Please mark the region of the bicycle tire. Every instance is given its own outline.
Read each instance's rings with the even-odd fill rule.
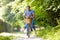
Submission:
[[[28,39],[30,36],[30,31],[31,27],[30,29],[30,24],[28,24],[27,33]]]

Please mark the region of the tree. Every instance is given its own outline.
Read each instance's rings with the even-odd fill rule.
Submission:
[[[53,26],[57,25],[56,17],[57,18],[59,18],[58,13],[57,13],[60,7],[60,5],[59,7],[60,1],[59,3],[60,0],[37,0],[39,1],[35,0],[17,0],[13,1],[13,4],[11,4],[10,8],[7,6],[9,8],[10,12],[6,14],[8,14],[6,17],[8,18],[5,18],[10,20],[7,22],[13,22],[13,23],[17,22],[17,21],[22,19],[23,21],[23,12],[26,6],[29,5],[31,6],[31,10],[32,8],[35,12],[35,23],[41,26],[45,26],[49,25]],[[8,11],[7,9],[6,13]],[[11,21],[10,19],[11,17]],[[14,16],[13,17],[13,15],[14,15]],[[14,22],[14,20],[15,20],[15,21]]]

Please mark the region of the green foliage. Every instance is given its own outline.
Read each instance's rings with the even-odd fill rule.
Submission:
[[[58,25],[56,27],[52,27],[48,25],[48,26],[44,28],[46,29],[42,30],[38,30],[37,32],[37,36],[41,37],[47,40],[60,40],[60,19],[57,19],[57,21]]]
[[[56,19],[58,15],[57,12],[59,8],[59,2],[60,4],[59,0],[58,1],[54,0],[37,0],[39,1],[35,0],[14,0],[16,1],[12,2],[11,6],[10,4],[9,6],[10,2],[7,6],[6,4],[6,9],[4,13],[5,13],[6,16],[4,16],[5,20],[9,23],[13,22],[11,23],[13,24],[19,20],[23,20],[23,14],[22,16],[24,9],[25,11],[26,6],[29,5],[31,6],[31,9],[35,11],[35,24],[37,24],[41,26],[45,26],[49,25],[53,26],[57,25],[57,23]],[[57,2],[58,2],[58,3],[57,4]],[[8,11],[8,12],[7,13],[7,11]],[[56,16],[56,14],[57,14],[57,15]]]
[[[0,18],[0,31],[1,33],[4,29],[3,26],[3,22]]]
[[[23,11],[22,6],[25,6],[23,5],[25,4],[21,5],[21,2],[23,2],[23,0],[14,0],[16,1],[12,2],[12,4],[10,3],[6,5],[5,6],[3,9],[3,17],[5,21],[6,22],[11,25],[13,26],[20,25],[20,23],[23,19],[23,14],[22,9]],[[19,20],[20,20],[20,21],[19,22]],[[21,24],[22,24],[22,23],[21,22]]]
[[[0,5],[3,6],[4,6],[13,1],[15,0],[0,0]]]
[[[60,40],[60,24],[55,27],[48,26],[43,30],[38,30],[37,32],[37,36],[44,38],[47,40]],[[60,22],[59,21],[59,23],[60,23]]]
[[[0,36],[0,40],[12,40],[14,38],[11,36],[7,37],[9,36],[3,37],[5,36]]]

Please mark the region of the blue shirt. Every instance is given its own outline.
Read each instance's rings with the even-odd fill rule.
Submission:
[[[29,10],[25,10],[24,13],[24,15],[29,17],[33,15],[34,13],[34,11],[33,10],[27,11]],[[34,17],[32,20],[32,25],[34,25]],[[28,27],[26,23],[24,27],[26,29]]]
[[[24,15],[29,17],[33,15],[34,13],[34,11],[32,10],[27,11],[29,10],[25,10],[24,13]]]

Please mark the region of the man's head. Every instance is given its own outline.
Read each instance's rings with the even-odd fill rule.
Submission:
[[[27,6],[26,9],[29,10],[30,10],[30,6]]]

